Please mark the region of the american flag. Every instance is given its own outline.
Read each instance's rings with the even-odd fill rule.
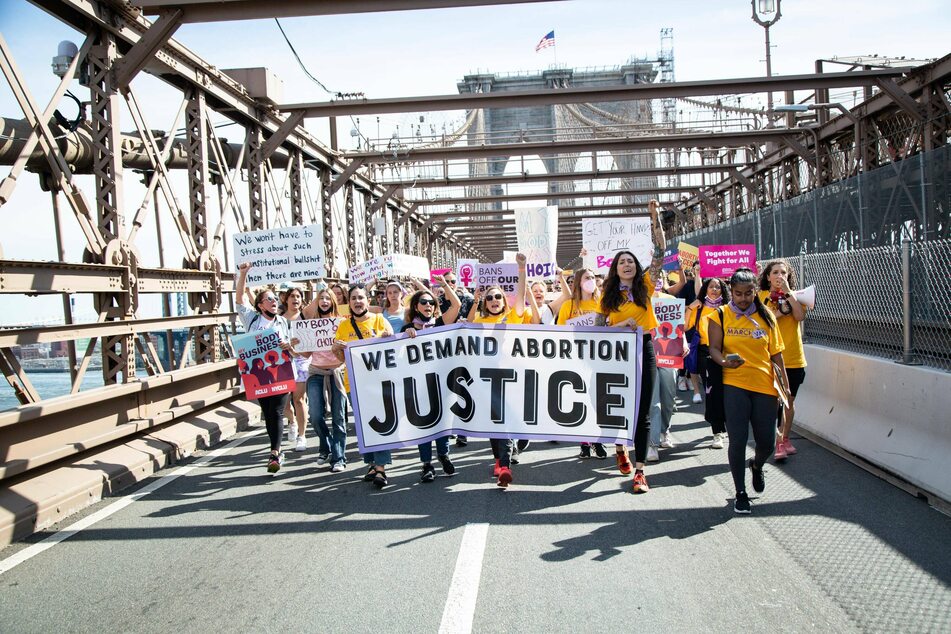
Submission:
[[[555,45],[555,35],[553,30],[543,37],[536,47],[536,53],[548,47]]]

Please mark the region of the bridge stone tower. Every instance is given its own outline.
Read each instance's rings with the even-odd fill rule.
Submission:
[[[480,110],[467,133],[467,142],[471,145],[522,142],[538,142],[637,136],[655,131],[660,125],[654,123],[650,101],[591,103]],[[596,69],[550,69],[539,73],[481,74],[467,75],[456,85],[460,93],[479,93],[575,87],[590,87],[653,82],[658,72],[653,61],[632,59],[622,66]],[[594,169],[578,154],[552,154],[541,157],[547,172],[551,174]],[[470,176],[499,176],[505,172],[509,157],[469,160]],[[655,159],[651,152],[635,154],[612,154],[618,170],[629,170],[655,166]],[[619,186],[625,189],[656,186],[656,178],[625,178]],[[501,195],[504,191],[500,185],[470,187],[468,195]],[[558,181],[549,184],[548,193],[574,192],[574,181]],[[477,205],[477,209],[502,209],[501,203]],[[644,202],[626,196],[622,203]],[[549,204],[571,205],[555,198]]]

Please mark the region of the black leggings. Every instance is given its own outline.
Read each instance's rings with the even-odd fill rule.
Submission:
[[[490,439],[490,443],[494,458],[499,461],[501,467],[510,467],[512,450],[515,442],[511,439],[496,439]]]
[[[656,362],[651,335],[644,335],[643,343],[641,387],[638,409],[637,422],[634,437],[635,463],[645,463],[647,455],[650,431],[650,412],[652,404],[653,385],[656,378]]]
[[[701,345],[698,355],[698,367],[702,380],[706,396],[705,401],[704,418],[711,426],[712,434],[722,433],[726,431],[723,396],[722,367],[715,363],[710,356],[708,346]]]
[[[728,460],[736,492],[745,491],[746,449],[750,427],[752,426],[755,448],[754,464],[760,469],[773,453],[775,444],[775,413],[777,405],[777,397],[748,390],[729,385],[723,387],[726,416],[726,426],[729,433]]]
[[[806,372],[804,368],[786,368],[787,377],[792,398],[795,399],[798,393],[800,387],[804,381]],[[781,403],[778,408],[777,421],[777,428],[781,430],[783,423],[783,408]]]
[[[270,447],[272,451],[277,451],[280,449],[284,423],[284,412],[291,393],[282,394],[259,398],[258,403],[261,408],[270,442]]]

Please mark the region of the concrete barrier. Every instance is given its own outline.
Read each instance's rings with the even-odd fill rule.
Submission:
[[[936,496],[945,503],[951,502],[951,391],[951,373],[915,366],[909,366],[878,358],[807,344],[805,348],[808,365],[806,379],[796,400],[796,423],[798,427],[906,481],[930,496]]]

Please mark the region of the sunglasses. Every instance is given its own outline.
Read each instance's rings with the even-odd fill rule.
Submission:
[[[488,301],[499,300],[503,300],[505,295],[501,294],[491,294],[485,296],[485,300]]]
[[[272,296],[266,296],[262,298],[262,301],[274,301],[274,302],[278,301],[276,297]]]
[[[445,281],[449,284],[455,284],[456,282],[456,280],[454,279],[450,279],[446,278]]]
[[[435,300],[431,299],[420,299],[417,304],[424,305],[433,305],[433,307],[436,303]]]

